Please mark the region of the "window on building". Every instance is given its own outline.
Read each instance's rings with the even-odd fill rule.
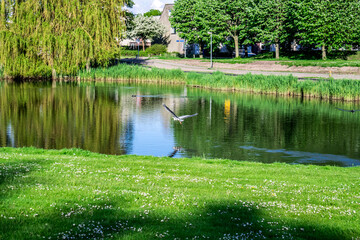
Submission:
[[[171,34],[176,34],[176,29],[175,28],[171,28]]]
[[[171,10],[169,10],[168,13],[169,16],[171,16]]]

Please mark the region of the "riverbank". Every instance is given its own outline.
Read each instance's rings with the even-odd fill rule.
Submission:
[[[78,77],[83,80],[106,81],[123,81],[144,82],[169,83],[185,84],[189,86],[198,87],[221,90],[241,91],[252,92],[262,94],[274,94],[286,96],[290,96],[313,97],[317,98],[337,100],[356,101],[360,100],[360,81],[352,80],[347,80],[321,79],[317,81],[309,80],[304,80],[300,81],[295,77],[291,75],[284,76],[268,75],[270,76],[248,74],[235,76],[225,74],[221,72],[215,72],[211,74],[191,72],[185,72],[178,69],[171,69],[149,68],[137,65],[120,64],[104,69],[103,68],[93,69],[89,72],[81,72]]]
[[[32,148],[15,149],[11,148],[0,148],[0,187],[1,191],[0,212],[0,239],[159,239],[239,239],[243,238],[310,239],[360,239],[359,184],[360,174],[358,167],[347,168],[278,164],[265,164],[225,160],[187,159],[179,159],[133,156],[115,156],[98,154],[76,149],[66,150],[44,150]]]

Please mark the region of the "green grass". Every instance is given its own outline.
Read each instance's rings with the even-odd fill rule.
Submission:
[[[277,164],[265,164],[225,160],[187,159],[179,159],[133,156],[112,156],[93,153],[76,149],[64,150],[44,150],[31,148],[15,149],[3,147],[0,151],[0,239],[189,239],[261,239],[265,238],[282,239],[356,239],[360,237],[359,184],[360,172],[358,167],[348,168]]]
[[[190,86],[207,88],[212,89],[228,90],[245,91],[263,94],[273,94],[291,96],[295,96],[314,97],[326,99],[338,99],[351,101],[360,99],[360,81],[354,80],[324,80],[314,81],[310,80],[302,81],[298,81],[294,76],[270,76],[246,74],[247,75],[232,76],[219,72],[211,74],[199,73],[190,72],[186,73],[180,70],[170,70],[154,68],[146,68],[141,66],[120,64],[109,68],[102,68],[94,69],[90,72],[83,72],[79,73],[79,77],[86,80],[122,81],[141,82],[152,82],[168,84],[168,83],[177,84],[185,84]]]
[[[290,53],[285,52],[281,54],[279,59],[275,59],[272,52],[264,53],[252,57],[244,58],[214,58],[213,61],[220,63],[239,64],[243,64],[252,63],[258,61],[275,61],[282,65],[293,66],[306,66],[329,67],[360,67],[360,51],[355,54],[346,53],[349,55],[341,54],[341,51],[336,53],[330,54],[329,59],[324,61],[321,57],[317,51],[302,53],[304,52],[288,52]],[[177,60],[185,58],[168,56],[164,56],[160,58],[162,59]],[[207,56],[207,58],[199,59],[204,62],[209,62],[210,60]]]
[[[281,65],[294,66],[308,66],[327,67],[360,67],[360,60],[313,60],[297,60],[293,61],[281,61],[280,63]]]

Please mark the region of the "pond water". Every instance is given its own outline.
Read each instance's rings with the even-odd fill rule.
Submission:
[[[271,96],[226,92],[213,92],[181,86],[166,86],[93,83],[12,83],[0,82],[0,146],[20,147],[31,146],[48,149],[77,148],[108,154],[128,154],[179,157],[191,157],[222,158],[270,163],[275,162],[346,166],[360,165],[360,115],[337,110],[335,107],[350,109],[360,108],[357,103],[329,102],[296,98],[283,98]],[[198,113],[195,117],[185,119],[182,125],[173,120],[170,114],[161,104],[164,103],[178,115]]]

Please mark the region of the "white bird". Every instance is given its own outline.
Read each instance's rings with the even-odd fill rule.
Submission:
[[[179,117],[172,111],[163,103],[162,105],[163,105],[166,110],[170,112],[173,116],[173,118],[175,121],[179,121],[180,124],[183,124],[181,123],[185,120],[184,119],[198,115],[198,113],[196,113],[192,115],[187,115],[179,116]]]

